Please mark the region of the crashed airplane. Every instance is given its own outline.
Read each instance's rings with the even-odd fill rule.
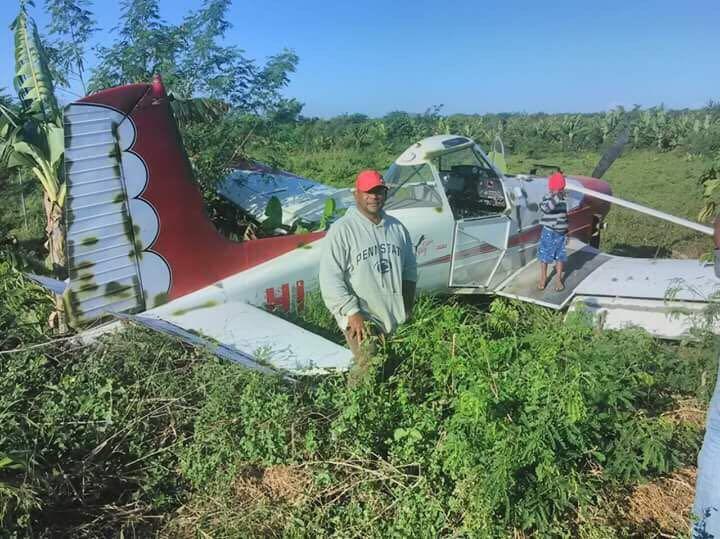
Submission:
[[[314,374],[349,368],[352,360],[350,351],[268,312],[267,307],[301,311],[306,295],[318,287],[318,269],[325,230],[290,235],[280,228],[277,236],[234,243],[221,235],[207,217],[162,83],[158,78],[151,84],[136,84],[103,90],[66,106],[64,117],[66,178],[68,189],[66,209],[69,280],[61,286],[68,314],[77,327],[112,315],[173,335],[255,369],[294,374]],[[631,259],[604,254],[597,249],[602,224],[612,202],[618,202],[606,181],[582,176],[567,176],[570,235],[565,291],[538,290],[536,253],[540,232],[538,204],[547,190],[547,177],[503,174],[473,141],[466,137],[441,135],[424,139],[404,151],[383,175],[390,189],[385,210],[403,222],[410,232],[418,260],[418,290],[441,294],[496,294],[542,305],[553,309],[580,308],[592,311],[608,329],[638,324],[655,335],[668,338],[682,337],[719,285],[711,267],[694,260]],[[331,197],[339,211],[353,203],[352,190],[331,188],[278,170],[252,165],[228,175],[219,192],[260,221],[272,196],[281,200],[283,224],[319,221]],[[709,228],[638,207],[705,233],[713,233]]]

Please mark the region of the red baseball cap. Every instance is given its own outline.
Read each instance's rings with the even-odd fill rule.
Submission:
[[[363,192],[367,192],[378,186],[387,187],[381,174],[375,170],[363,170],[357,175],[355,185],[356,190]]]
[[[551,191],[561,191],[566,188],[566,183],[565,178],[562,173],[556,172],[550,176],[548,182],[548,186]]]

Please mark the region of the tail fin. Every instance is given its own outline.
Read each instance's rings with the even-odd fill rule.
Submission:
[[[192,180],[191,169],[162,83],[157,77],[152,84],[137,84],[108,89],[71,104],[65,110],[65,164],[68,192],[66,205],[69,284],[65,297],[68,311],[74,324],[89,321],[109,312],[133,313],[149,309],[213,283],[232,274],[296,248],[301,240],[293,237],[273,238],[239,244],[227,240],[218,233],[205,214],[201,194]]]

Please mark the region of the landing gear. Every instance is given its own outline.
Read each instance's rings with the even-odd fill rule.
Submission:
[[[601,231],[606,228],[606,224],[602,220],[602,216],[594,216],[591,231],[591,235],[589,243],[590,246],[596,249],[600,249]]]

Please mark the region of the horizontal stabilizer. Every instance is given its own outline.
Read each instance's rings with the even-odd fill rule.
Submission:
[[[68,287],[69,282],[68,280],[62,281],[48,277],[29,273],[23,274],[29,279],[58,295],[62,295]]]
[[[140,315],[115,314],[116,318],[129,321],[161,333],[164,333],[176,337],[185,342],[203,348],[216,355],[224,358],[265,374],[273,374],[272,369],[263,366],[256,362],[253,357],[222,344],[218,344],[209,339],[203,337],[164,320]]]
[[[704,314],[707,307],[705,303],[689,301],[667,301],[660,299],[649,299],[594,296],[576,296],[569,308],[570,311],[583,311],[591,314],[599,328],[617,330],[635,326],[640,327],[655,337],[677,340],[689,337],[694,328],[706,329],[707,320]],[[720,333],[719,323],[715,322],[709,329],[716,334]]]
[[[156,309],[135,316],[131,319],[148,327],[177,336],[193,344],[205,344],[192,341],[199,338],[216,345],[215,353],[254,368],[266,366],[276,370],[302,375],[324,374],[333,371],[345,371],[351,366],[352,354],[348,349],[293,324],[261,309],[239,301],[216,303],[210,301],[193,307],[177,308],[177,303],[173,302]]]
[[[668,339],[679,339],[689,336],[693,327],[704,327],[706,322],[704,314],[709,303],[716,300],[716,296],[720,290],[720,281],[715,277],[712,265],[693,260],[640,259],[612,257],[608,262],[594,272],[577,287],[571,310],[582,309],[591,313],[601,326],[607,329],[621,329],[628,326],[639,326],[655,336]],[[717,334],[720,328],[716,322],[711,329]]]
[[[282,209],[282,223],[289,226],[299,219],[310,221],[318,221],[322,217],[325,201],[329,198],[334,198],[341,209],[354,203],[350,190],[332,187],[282,171],[272,169],[260,164],[248,165],[249,169],[237,169],[227,176],[218,187],[218,193],[237,205],[261,222],[266,219],[265,210],[271,198],[275,197],[280,201]]]
[[[589,295],[611,297],[629,297],[647,299],[660,299],[685,301],[708,302],[720,289],[720,281],[714,276],[713,264],[706,264],[695,260],[647,259],[620,257],[611,257],[606,264],[588,276],[575,290],[576,295]]]

